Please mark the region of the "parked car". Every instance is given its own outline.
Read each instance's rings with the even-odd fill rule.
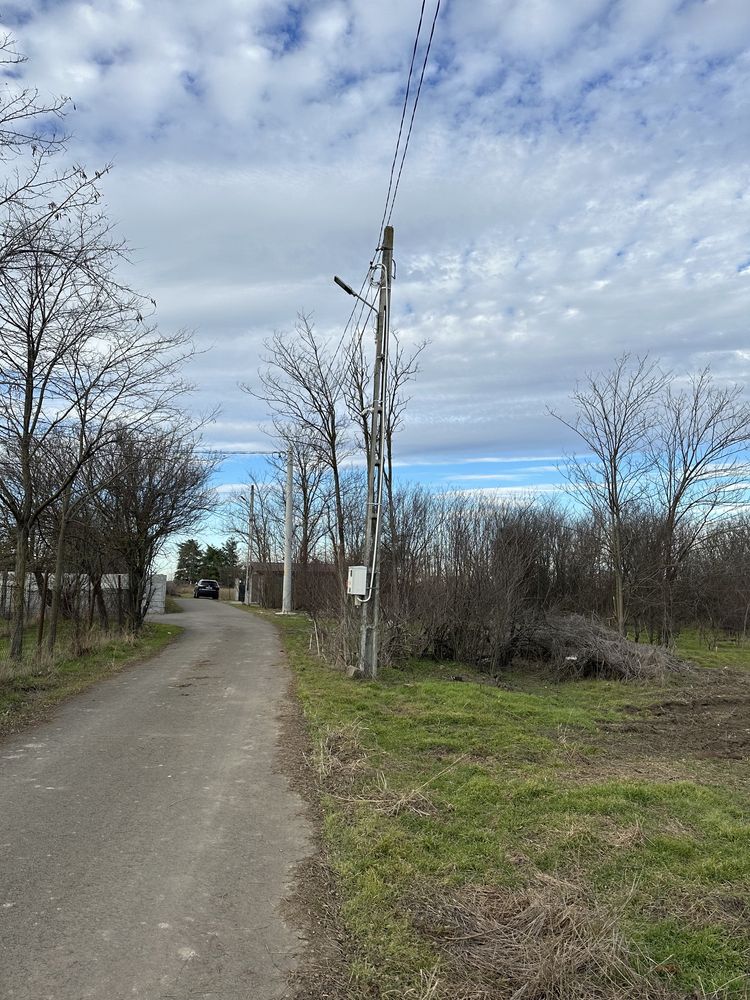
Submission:
[[[209,579],[201,579],[196,584],[194,588],[194,598],[205,597],[210,597],[218,600],[220,588],[218,581]]]

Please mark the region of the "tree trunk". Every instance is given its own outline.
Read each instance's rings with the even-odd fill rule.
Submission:
[[[126,615],[127,627],[130,632],[137,633],[140,627],[140,596],[142,588],[140,574],[135,571],[129,571],[128,576],[127,609]]]
[[[661,644],[668,647],[674,643],[674,587],[677,574],[674,546],[674,528],[671,520],[666,524],[665,538],[663,546],[663,564],[661,586],[661,597],[662,601],[661,614],[660,638]]]
[[[615,614],[617,629],[620,635],[625,636],[625,630],[624,585],[622,563],[622,548],[619,524],[615,521],[611,526],[613,549],[613,568],[615,580],[615,592],[614,596],[615,606]]]
[[[47,636],[47,649],[51,654],[56,646],[57,629],[64,582],[64,557],[65,535],[69,506],[70,494],[67,490],[63,497],[56,548],[56,554],[54,574],[54,585],[50,615],[49,628]]]
[[[335,503],[337,526],[337,563],[341,597],[344,604],[346,603],[345,540],[345,533],[343,504],[338,466],[335,460],[332,464],[332,472],[334,481]]]
[[[668,647],[673,645],[674,641],[674,586],[676,574],[674,569],[668,562],[663,571],[662,586],[662,598],[660,638],[661,644]]]
[[[102,590],[102,582],[100,576],[95,585],[94,592],[95,600],[101,626],[106,632],[109,628],[109,616],[108,611]]]
[[[136,635],[141,629],[145,616],[144,606],[146,589],[148,582],[148,571],[142,567],[150,565],[149,560],[145,559],[140,565],[131,566],[128,572],[127,617],[127,628]]]
[[[89,575],[88,582],[88,619],[87,623],[89,631],[92,629],[96,602],[96,596],[95,589],[92,589],[91,577]]]
[[[16,550],[13,601],[13,627],[10,654],[12,660],[21,660],[23,653],[23,645],[25,621],[25,607],[26,575],[28,559],[29,539],[29,529],[27,525],[18,525],[16,531]]]
[[[46,610],[48,593],[49,573],[45,572],[43,578],[41,593],[41,602],[37,632],[37,650],[41,649],[43,642]]]

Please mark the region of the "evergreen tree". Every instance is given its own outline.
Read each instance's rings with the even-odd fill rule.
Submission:
[[[201,575],[204,558],[204,553],[196,539],[190,539],[180,544],[178,551],[178,564],[175,579],[182,582],[193,583],[197,581]]]
[[[209,544],[206,547],[201,564],[201,577],[221,581],[225,565],[225,557],[223,549],[217,547]]]
[[[236,577],[243,575],[243,565],[238,540],[232,536],[228,539],[223,548],[224,558],[224,572],[227,579],[227,584],[231,585]]]

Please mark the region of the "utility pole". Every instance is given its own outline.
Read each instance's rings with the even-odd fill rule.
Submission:
[[[381,251],[381,269],[376,334],[376,349],[373,379],[373,400],[371,414],[370,447],[368,458],[368,484],[364,563],[369,569],[368,594],[361,602],[362,614],[359,669],[365,678],[376,679],[378,666],[380,594],[380,542],[382,522],[381,518],[385,453],[386,414],[391,281],[393,262],[393,227],[385,226]]]
[[[252,604],[252,564],[251,549],[254,532],[254,502],[255,486],[251,483],[250,492],[248,522],[248,538],[246,558],[245,577],[245,586],[244,603],[248,605]],[[242,499],[246,499],[243,495]]]
[[[282,614],[292,614],[292,549],[293,527],[293,452],[291,444],[287,451],[285,506],[284,570],[283,581]]]

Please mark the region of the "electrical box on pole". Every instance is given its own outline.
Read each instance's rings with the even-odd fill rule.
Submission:
[[[349,567],[348,574],[347,591],[348,595],[356,597],[365,597],[367,594],[367,578],[368,574],[366,566],[358,565]]]

